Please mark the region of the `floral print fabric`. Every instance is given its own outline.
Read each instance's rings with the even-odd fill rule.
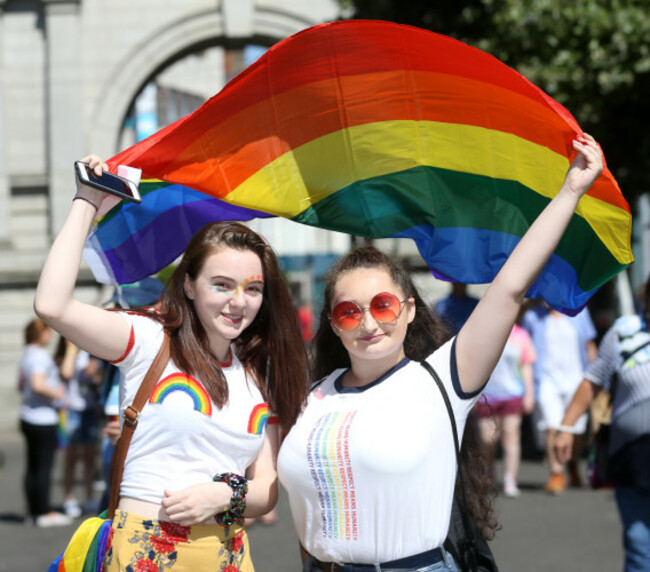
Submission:
[[[103,570],[107,572],[119,571],[132,572],[182,572],[186,571],[253,572],[254,570],[250,557],[247,535],[243,526],[201,525],[190,527],[168,522],[148,519],[117,510],[109,536]]]

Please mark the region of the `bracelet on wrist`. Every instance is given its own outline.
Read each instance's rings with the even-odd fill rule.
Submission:
[[[86,202],[93,206],[97,212],[99,209],[99,205],[98,205],[90,199],[86,197],[80,195],[76,195],[73,199],[73,201],[78,199]]]
[[[214,482],[224,482],[229,485],[232,490],[232,496],[230,502],[230,508],[214,516],[216,522],[224,526],[229,526],[236,523],[243,524],[243,515],[246,505],[246,494],[248,491],[248,482],[246,477],[232,473],[219,473],[213,479]]]
[[[574,434],[574,435],[578,433],[578,431],[576,431],[575,427],[566,425],[561,425],[555,430],[558,432],[563,432],[567,433]]]

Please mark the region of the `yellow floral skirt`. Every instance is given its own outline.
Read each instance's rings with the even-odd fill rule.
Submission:
[[[244,527],[240,525],[226,527],[216,524],[212,525],[184,526],[178,524],[144,518],[138,515],[117,510],[109,535],[108,544],[103,569],[107,572],[161,572],[169,570],[173,572],[197,571],[242,572],[255,572],[251,559],[247,534]]]

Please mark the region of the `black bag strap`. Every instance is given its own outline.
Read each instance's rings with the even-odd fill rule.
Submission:
[[[460,493],[458,497],[460,504],[460,511],[464,529],[468,537],[467,541],[476,547],[476,540],[474,536],[473,530],[469,522],[467,514],[467,505],[466,494],[460,455],[460,445],[455,417],[453,411],[449,397],[440,378],[434,368],[426,361],[419,362],[423,368],[429,372],[439,389],[445,404],[451,424],[454,443],[458,474]],[[474,570],[478,564],[472,563]]]

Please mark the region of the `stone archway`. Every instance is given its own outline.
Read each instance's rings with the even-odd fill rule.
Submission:
[[[303,17],[274,10],[257,9],[252,13],[251,34],[247,37],[237,37],[229,36],[227,23],[222,12],[214,11],[198,13],[179,21],[163,30],[156,30],[142,42],[134,47],[126,58],[116,66],[116,70],[106,82],[103,95],[99,100],[88,131],[89,148],[107,157],[111,156],[118,151],[118,142],[123,120],[135,96],[150,78],[181,54],[186,54],[194,47],[257,38],[265,38],[270,42],[278,41],[305,28],[318,23],[308,21]]]

